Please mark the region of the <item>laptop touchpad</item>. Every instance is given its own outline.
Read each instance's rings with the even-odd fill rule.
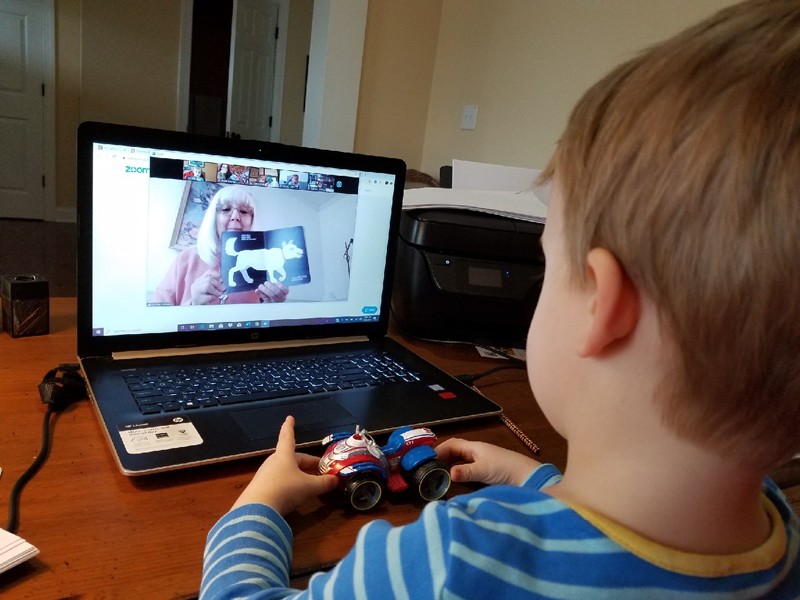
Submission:
[[[288,415],[295,417],[295,432],[298,442],[323,437],[329,433],[355,427],[358,422],[356,418],[331,397],[320,399],[245,409],[231,413],[234,419],[252,441],[278,437],[281,426]],[[316,433],[320,435],[308,435]]]

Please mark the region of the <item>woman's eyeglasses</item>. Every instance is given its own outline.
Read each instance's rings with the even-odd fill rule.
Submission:
[[[217,213],[229,217],[235,208],[241,217],[253,217],[253,209],[247,206],[236,206],[227,205],[223,206],[218,206],[216,209]]]

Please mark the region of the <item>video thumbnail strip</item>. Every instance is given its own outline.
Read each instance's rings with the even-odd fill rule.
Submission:
[[[157,178],[172,179],[181,179],[189,181],[202,181],[319,192],[358,194],[358,177],[348,177],[308,171],[251,166],[238,164],[150,157],[150,175]]]

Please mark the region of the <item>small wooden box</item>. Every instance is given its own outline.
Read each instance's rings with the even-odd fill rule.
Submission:
[[[33,274],[13,274],[0,276],[0,299],[2,303],[2,328],[15,338],[38,335],[44,335],[49,333],[49,288],[48,281],[39,275]]]

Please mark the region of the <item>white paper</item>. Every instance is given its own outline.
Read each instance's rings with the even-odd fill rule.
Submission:
[[[458,189],[514,192],[535,190],[534,182],[542,171],[538,169],[517,167],[453,159],[452,164],[453,169],[452,182],[452,189]]]
[[[0,573],[5,571],[31,558],[39,553],[38,549],[18,536],[0,528]]]
[[[405,190],[403,208],[406,210],[428,208],[445,208],[469,210],[535,222],[544,223],[547,215],[547,204],[532,191],[522,192],[448,189],[450,188],[417,188]]]

